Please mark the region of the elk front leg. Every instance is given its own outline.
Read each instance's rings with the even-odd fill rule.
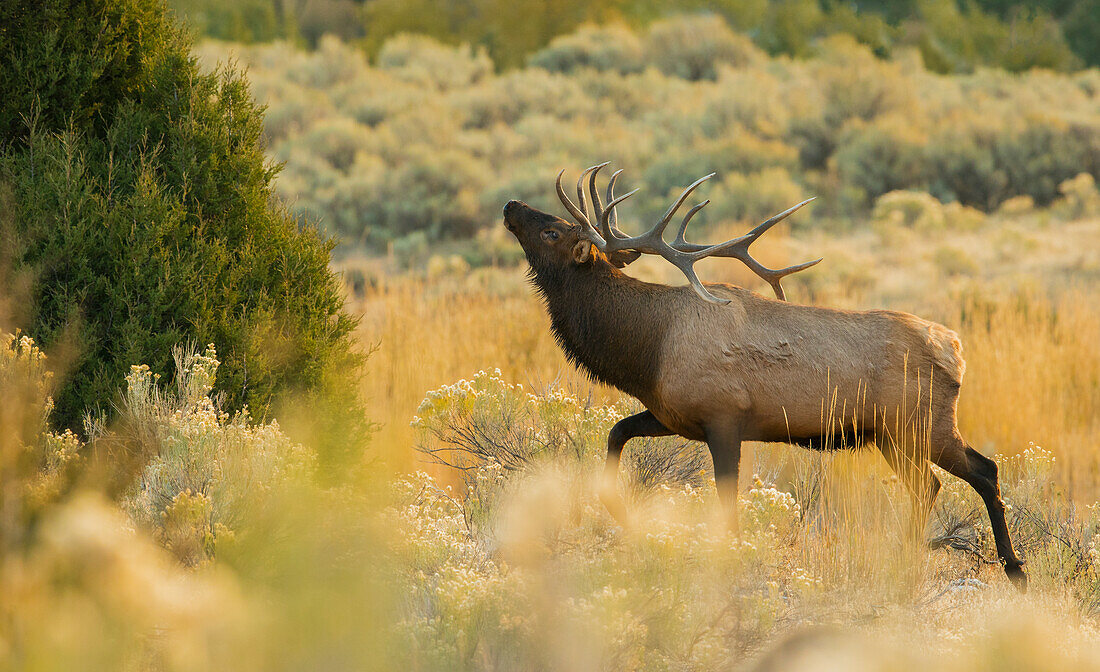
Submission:
[[[719,503],[720,524],[728,530],[739,535],[738,504],[738,484],[741,449],[741,431],[733,426],[707,427],[706,434],[706,441],[711,454],[714,468],[714,474]]]
[[[630,439],[640,437],[668,436],[674,433],[663,425],[649,410],[622,419],[615,424],[608,435],[608,452],[604,470],[599,485],[599,497],[613,518],[623,526],[626,522],[625,504],[618,486],[618,476],[622,450]]]
[[[1024,562],[1016,555],[1005,518],[1005,507],[1000,495],[997,464],[971,447],[953,431],[942,444],[934,447],[933,458],[937,465],[968,483],[979,494],[987,508],[998,554],[1009,579],[1020,592],[1026,592],[1027,576],[1023,569]]]

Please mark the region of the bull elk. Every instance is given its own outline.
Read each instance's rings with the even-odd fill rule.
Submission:
[[[996,463],[973,449],[960,435],[956,421],[957,400],[965,367],[957,334],[940,325],[899,311],[850,311],[786,303],[780,279],[816,264],[818,260],[776,270],[765,267],[748,254],[750,245],[776,224],[810,201],[805,201],[769,219],[745,235],[712,246],[688,242],[684,234],[691,219],[708,201],[693,206],[683,218],[673,241],[665,241],[665,229],[684,202],[711,174],[689,185],[654,226],[641,235],[629,236],[618,228],[616,206],[635,192],[615,197],[614,187],[621,170],[610,177],[603,205],[595,179],[603,164],[584,170],[577,184],[577,205],[566,194],[558,174],[557,194],[576,225],[513,200],[504,207],[504,224],[519,240],[530,266],[530,279],[544,300],[555,337],[568,359],[594,380],[636,397],[647,410],[619,421],[610,431],[602,497],[613,514],[623,506],[615,487],[622,448],[633,437],[676,435],[708,444],[720,500],[735,524],[739,462],[742,441],[782,442],[820,450],[874,443],[914,496],[916,526],[922,530],[940,485],[930,462],[970,484],[986,504],[1000,559],[1009,579],[1022,591],[1028,580],[1011,542],[999,489]],[[737,286],[700,282],[692,265],[709,256],[738,258],[775,290],[776,301]],[[644,254],[659,255],[684,273],[691,288],[642,282],[619,270]],[[586,176],[592,211],[584,193]]]

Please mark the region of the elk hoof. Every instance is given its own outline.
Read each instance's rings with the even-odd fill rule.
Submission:
[[[1021,594],[1026,593],[1027,589],[1028,578],[1021,566],[1006,566],[1005,571],[1007,576],[1012,583]]]
[[[624,501],[621,495],[614,491],[609,491],[606,489],[601,489],[598,494],[601,502],[604,506],[611,517],[617,524],[625,529],[628,524],[628,517]]]

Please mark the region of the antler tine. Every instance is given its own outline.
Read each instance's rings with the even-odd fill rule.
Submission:
[[[633,238],[623,235],[621,231],[616,231],[616,235],[605,236],[606,246],[601,250],[605,253],[624,249],[630,249],[635,246],[630,243],[636,243],[652,232],[652,230],[646,234]],[[614,199],[610,200],[603,212],[600,222],[600,230],[604,232],[610,233],[610,227],[609,220],[614,214],[617,205],[631,196],[640,191],[640,187]]]
[[[556,182],[556,188],[560,201],[570,214],[582,227],[589,224],[586,213],[582,209],[584,204],[582,199],[582,208],[578,208],[569,198],[564,189],[561,182],[565,171],[564,169],[559,172]]]
[[[704,182],[716,176],[716,173],[712,173],[700,178],[686,188],[676,200],[669,208],[660,222],[654,228],[660,226],[663,231],[677,210],[694,190]]]
[[[764,233],[776,224],[803,207],[816,199],[816,197],[811,197],[772,217],[756,227],[745,236],[751,238],[750,242],[746,243],[746,247],[757,239]]]
[[[626,234],[617,228],[617,212],[612,208],[608,220],[608,227],[600,229],[606,239],[610,240],[614,238],[619,238],[626,237]],[[623,172],[622,168],[613,173],[608,184],[606,193],[608,202],[615,201],[614,189],[618,176]],[[601,226],[604,225],[601,218]]]
[[[611,162],[605,162],[588,169],[592,172],[589,175],[589,191],[591,195],[594,215],[593,223],[599,222],[602,216],[603,210],[603,206],[596,184],[597,173]]]
[[[640,245],[647,245],[655,249],[651,252],[659,254],[659,248],[667,248],[678,252],[682,251],[669,246],[663,239],[664,232],[676,211],[697,187],[710,178],[714,177],[717,173],[712,173],[697,180],[686,188],[668,209],[663,217],[649,230],[639,236],[608,239],[609,246],[614,245],[614,249],[626,249],[633,248],[641,250]],[[601,219],[601,230],[606,228],[605,222]],[[607,210],[612,210],[610,203]],[[689,219],[694,212],[688,214]],[[697,211],[698,207],[692,210]]]
[[[770,285],[779,300],[785,300],[785,294],[779,282],[786,276],[813,266],[821,262],[823,258],[817,259],[781,269],[772,269],[765,267],[748,254],[744,248],[738,248],[739,254],[730,255],[744,262],[753,272]]]
[[[681,222],[677,235],[672,244],[674,248],[682,249],[682,246],[691,245],[686,240],[685,236],[687,227],[692,217],[700,210],[710,203],[709,198],[690,209]]]
[[[583,171],[580,176],[577,183],[577,191],[579,206],[580,210],[585,214],[585,220],[588,222],[592,222],[588,218],[587,200],[584,191],[584,180],[587,175],[593,171],[598,171],[602,164],[591,166]]]

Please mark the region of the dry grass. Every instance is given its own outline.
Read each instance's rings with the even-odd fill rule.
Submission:
[[[370,358],[365,390],[372,418],[383,424],[374,443],[388,453],[406,459],[412,456],[413,434],[409,424],[426,391],[463,378],[471,378],[477,371],[499,369],[504,377],[536,389],[555,383],[568,387],[590,386],[564,359],[550,335],[549,322],[538,300],[527,290],[518,271],[488,275],[471,287],[463,285],[455,278],[429,283],[401,277],[368,292],[367,296],[351,303],[363,316],[360,333],[364,342],[377,345],[377,352]],[[599,401],[618,395],[609,390],[592,389]],[[503,285],[503,290],[494,291],[490,285]]]

